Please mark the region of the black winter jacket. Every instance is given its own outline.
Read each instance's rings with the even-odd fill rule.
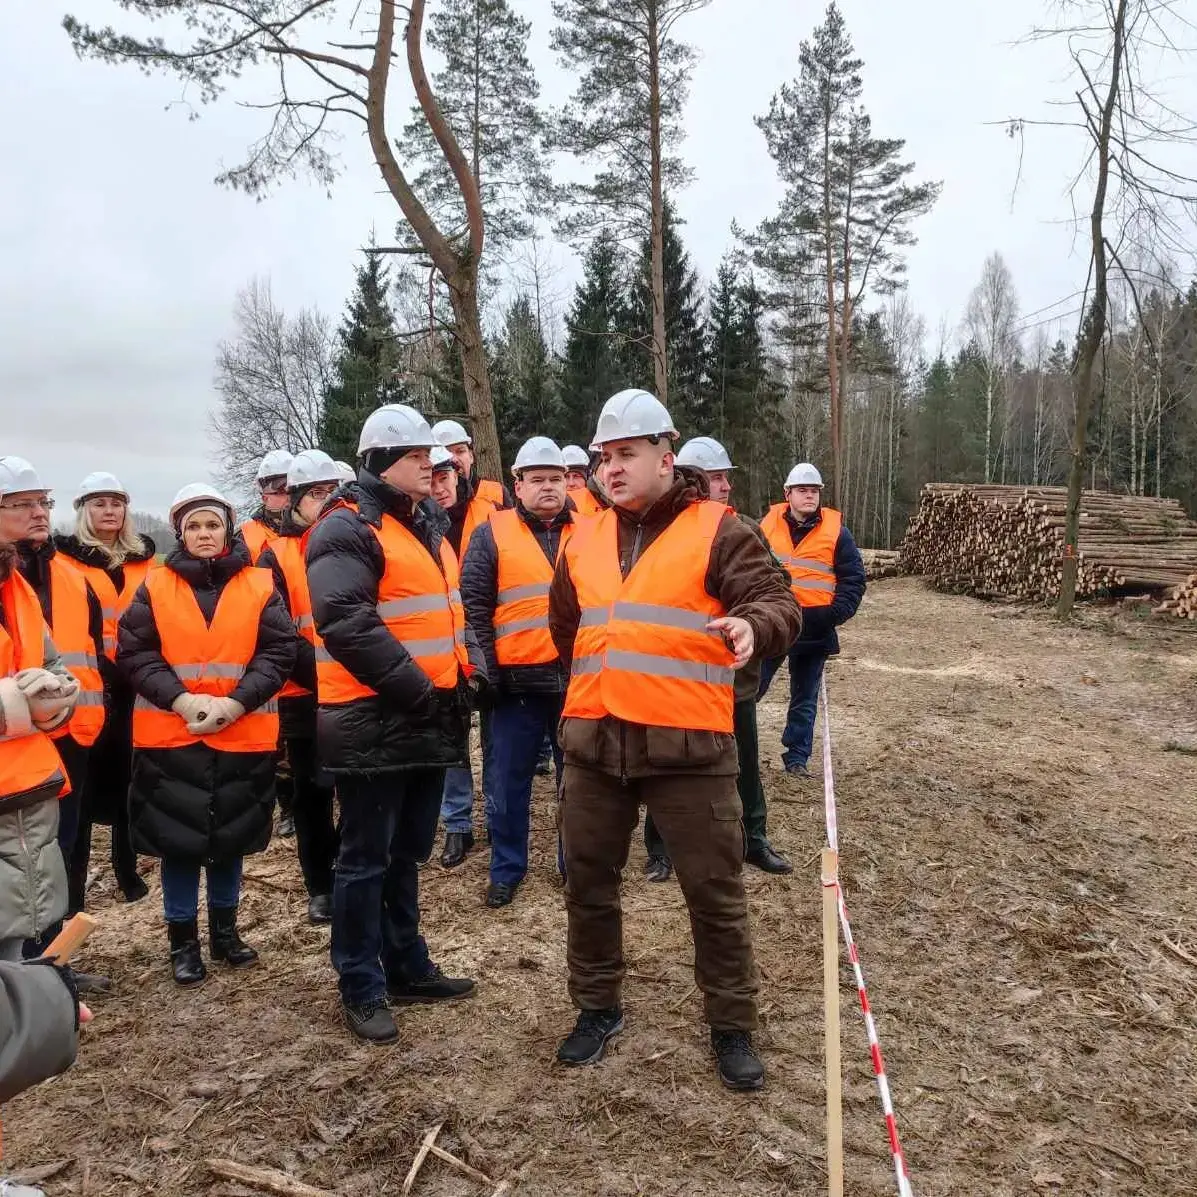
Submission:
[[[477,491],[478,479],[476,469],[469,478],[458,475],[457,500],[447,511],[449,523],[445,533],[455,553],[461,558],[461,538],[468,509]],[[509,491],[503,486],[503,501],[499,509],[505,509],[512,506],[512,499]]]
[[[803,607],[803,631],[791,650],[800,655],[835,655],[841,650],[836,628],[856,615],[866,589],[866,576],[862,558],[851,534],[845,524],[842,528],[836,543],[834,558],[836,586],[832,604],[824,607]],[[783,516],[795,546],[822,520],[822,509],[801,524],[789,509]]]
[[[360,509],[341,506],[326,512],[314,527],[306,552],[307,572],[317,630],[327,652],[375,695],[340,704],[319,703],[317,721],[321,765],[332,773],[374,774],[422,768],[440,768],[466,765],[469,707],[464,679],[456,691],[438,691],[377,613],[378,592],[385,565],[381,543],[371,529],[381,527],[383,513],[398,519],[437,560],[449,524],[444,512],[429,498],[413,506],[409,498],[362,469],[358,483],[345,488],[345,497]],[[486,679],[485,661],[472,634],[467,628],[466,639],[470,660],[482,682]]]
[[[543,665],[499,667],[495,653],[494,620],[498,589],[498,551],[493,531],[489,523],[477,528],[471,538],[462,567],[461,588],[468,624],[477,639],[486,661],[488,677],[502,694],[564,694],[569,678],[559,659]],[[532,532],[551,566],[555,568],[563,530],[572,522],[572,510],[566,507],[548,526],[517,503],[516,510]]]
[[[263,850],[269,842],[274,800],[275,752],[239,753],[220,751],[200,741],[180,748],[135,750],[130,802],[134,848],[145,855],[205,861],[223,861]],[[117,665],[139,697],[167,711],[186,688],[162,655],[161,640],[144,584],[119,622]],[[273,594],[261,613],[254,655],[231,696],[251,712],[275,696],[294,667],[296,634],[281,601]],[[195,558],[179,547],[164,562],[191,586],[205,620],[211,623],[219,598],[229,580],[242,569],[251,568],[245,543],[236,537],[229,555],[209,561]]]

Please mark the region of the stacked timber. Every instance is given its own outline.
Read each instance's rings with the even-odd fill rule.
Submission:
[[[1066,497],[1065,488],[927,483],[899,551],[903,571],[926,575],[941,589],[992,597],[1052,602],[1057,596],[1062,575]],[[1197,571],[1197,523],[1191,521],[1177,501],[1086,491],[1082,497],[1078,554],[1078,598],[1140,593],[1163,594],[1173,591]]]
[[[1170,614],[1180,618],[1191,620],[1197,619],[1197,573],[1193,573],[1170,593],[1162,604],[1156,609],[1158,613]]]
[[[901,574],[898,550],[869,549],[860,549],[861,555],[864,565],[866,578],[871,581],[896,576]]]

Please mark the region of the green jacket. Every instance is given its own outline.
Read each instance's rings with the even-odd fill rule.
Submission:
[[[77,1008],[75,998],[57,969],[45,963],[6,963],[0,963],[0,1102],[8,1100],[32,1086],[64,1071],[74,1062],[77,1049]]]

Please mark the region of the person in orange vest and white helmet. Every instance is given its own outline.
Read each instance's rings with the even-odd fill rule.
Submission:
[[[277,590],[293,621],[299,638],[295,669],[279,696],[280,719],[293,781],[293,809],[299,862],[308,896],[308,920],[315,925],[332,923],[332,876],[339,843],[333,818],[334,785],[319,763],[316,739],[317,675],[316,652],[321,646],[315,627],[304,557],[311,531],[325,505],[342,484],[338,464],[320,449],[307,449],[295,455],[287,475],[290,505],[282,517],[280,535],[269,543],[259,560],[258,567],[272,569]]]
[[[358,482],[342,491],[313,528],[306,552],[308,582],[321,648],[317,650],[318,740],[322,764],[335,778],[341,814],[341,845],[335,872],[331,956],[338,975],[343,1017],[353,1035],[376,1044],[396,1041],[399,1034],[389,1006],[452,1000],[474,992],[472,979],[447,977],[432,961],[420,928],[419,866],[432,852],[446,768],[466,764],[470,703],[486,685],[485,663],[467,626],[460,596],[458,561],[447,539],[448,517],[429,497],[432,483],[431,449],[438,443],[426,419],[410,406],[389,403],[368,415],[360,434]]]
[[[566,474],[567,494],[574,508],[579,515],[590,515],[599,513],[609,505],[602,494],[601,489],[597,489],[597,480],[591,485],[591,474],[590,455],[578,445],[565,445],[562,450],[567,466]]]
[[[16,546],[19,573],[35,592],[60,660],[80,686],[74,701],[73,720],[50,733],[67,772],[71,790],[59,803],[58,843],[64,862],[70,862],[78,833],[81,798],[86,784],[90,752],[98,737],[105,719],[104,688],[98,665],[102,654],[103,627],[100,603],[77,572],[58,555],[50,533],[50,513],[54,503],[32,464],[20,457],[0,457],[0,487],[5,497],[0,502],[0,540]],[[61,920],[54,921],[26,944],[26,956],[38,956],[61,928]],[[79,973],[79,983],[84,993],[109,988],[108,978]]]
[[[774,552],[790,574],[793,592],[803,611],[802,635],[788,650],[790,700],[782,740],[784,769],[793,776],[809,777],[808,761],[811,756],[820,682],[828,656],[840,652],[836,628],[854,616],[865,594],[866,576],[861,555],[839,511],[822,505],[823,482],[818,469],[810,463],[800,463],[789,472],[784,485],[785,502],[771,506],[760,525]],[[764,696],[783,659],[780,655],[764,663],[758,697]]]
[[[290,499],[287,484],[287,474],[293,455],[286,450],[274,449],[264,455],[257,469],[256,482],[261,501],[253,515],[242,523],[238,529],[249,550],[251,563],[256,565],[268,542],[278,534],[283,513],[288,507]]]
[[[762,543],[725,505],[702,499],[696,486],[675,470],[676,428],[664,406],[648,392],[628,389],[603,405],[594,439],[612,509],[578,522],[557,565],[549,596],[550,633],[570,674],[560,731],[565,764],[561,819],[566,874],[569,992],[580,1012],[574,1030],[560,1045],[557,1059],[568,1066],[594,1063],[623,1024],[621,993],[624,973],[620,884],[640,806],[645,804],[663,838],[687,903],[694,938],[696,982],[703,994],[719,1076],[729,1089],[759,1089],[765,1070],[751,1043],[758,1016],[758,982],[742,875],[744,843],[733,713],[735,673],[755,658],[782,652],[797,633],[802,614]]]
[[[79,832],[68,865],[71,894],[69,916],[83,909],[91,851],[92,826],[97,822],[111,825],[110,858],[117,884],[126,902],[142,900],[149,890],[138,872],[129,829],[128,798],[132,764],[132,716],[134,696],[115,666],[117,622],[155,562],[156,547],[152,539],[136,532],[130,512],[130,496],[117,477],[106,471],[93,471],[83,478],[74,496],[75,532],[54,537],[59,558],[77,570],[100,602],[103,619],[103,654],[98,661],[104,684],[105,718],[99,737],[89,754],[86,784],[82,793]]]
[[[531,790],[543,741],[548,737],[560,777],[561,763],[556,733],[567,681],[548,627],[548,595],[555,566],[572,531],[572,512],[566,504],[565,461],[561,449],[548,437],[534,436],[521,446],[514,461],[516,507],[491,514],[490,521],[475,532],[463,563],[461,585],[468,623],[485,654],[491,685],[491,717],[493,801],[489,815],[491,858],[486,904],[494,909],[511,903],[528,870]]]
[[[181,986],[199,985],[205,978],[197,922],[201,868],[206,874],[210,956],[237,970],[257,963],[257,952],[239,937],[238,918],[243,856],[265,850],[271,835],[279,720],[276,696],[294,668],[297,636],[268,571],[252,568],[245,542],[234,533],[232,504],[211,486],[196,482],[181,488],[169,512],[179,542],[160,568],[150,571],[118,625],[118,663],[137,695],[133,719],[134,765],[130,806],[134,847],[161,860],[161,880],[174,980]]]

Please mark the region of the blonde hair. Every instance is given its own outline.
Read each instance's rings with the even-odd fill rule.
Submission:
[[[145,540],[134,530],[128,504],[126,503],[125,517],[114,545],[110,546],[101,541],[95,534],[91,525],[86,499],[78,505],[76,523],[76,535],[80,543],[90,548],[101,550],[109,559],[110,568],[122,566],[129,557],[134,555],[143,556],[146,551]]]

